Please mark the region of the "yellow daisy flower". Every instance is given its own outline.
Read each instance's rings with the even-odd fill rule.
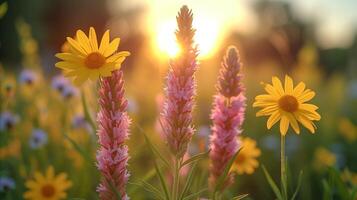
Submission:
[[[245,137],[247,138],[243,138],[241,144],[242,144],[242,148],[240,152],[238,154],[232,166],[231,171],[235,171],[239,174],[244,174],[244,173],[248,174],[252,174],[259,165],[259,161],[258,163],[257,158],[261,155],[261,151],[260,150],[256,145],[256,141],[252,139]]]
[[[258,112],[257,112],[256,116],[270,116],[267,122],[267,128],[269,129],[276,123],[280,120],[280,133],[285,136],[289,128],[289,124],[291,125],[294,131],[298,134],[300,133],[300,128],[297,122],[299,122],[311,132],[314,134],[316,127],[313,121],[317,121],[321,119],[321,116],[315,111],[319,108],[312,104],[305,103],[311,100],[315,96],[315,92],[309,89],[305,89],[305,84],[301,81],[294,89],[293,81],[290,77],[286,75],[284,89],[281,82],[277,77],[272,77],[272,84],[265,84],[265,89],[268,94],[260,95],[256,96],[255,101],[252,107],[259,107],[264,108]]]
[[[45,175],[40,174],[42,173],[36,172],[34,175],[34,180],[29,180],[26,182],[26,186],[29,190],[23,194],[25,199],[36,200],[57,200],[64,199],[67,197],[66,190],[71,187],[72,184],[71,181],[67,180],[67,175],[66,173],[62,173],[56,176],[55,177],[54,170],[54,169],[51,165],[47,170]]]
[[[314,163],[316,168],[319,169],[323,168],[324,167],[331,167],[335,165],[337,161],[337,158],[335,154],[334,154],[330,151],[329,150],[322,147],[318,147],[320,148],[317,148],[314,154]]]
[[[73,77],[75,85],[79,85],[88,79],[95,80],[100,76],[105,77],[111,76],[112,71],[121,68],[121,64],[130,53],[127,51],[123,51],[116,53],[118,47],[120,42],[119,38],[114,39],[111,43],[109,40],[109,29],[105,32],[101,40],[100,45],[98,45],[97,38],[95,30],[91,27],[89,31],[89,38],[82,30],[78,30],[74,39],[70,37],[67,37],[67,41],[69,46],[68,52],[65,52],[56,54],[56,58],[57,57],[63,60],[56,63],[56,67],[63,69],[65,77]]]

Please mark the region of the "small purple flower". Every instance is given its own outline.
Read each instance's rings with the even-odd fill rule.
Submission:
[[[61,93],[63,92],[65,87],[70,84],[68,80],[69,79],[67,79],[61,75],[56,75],[58,76],[53,77],[52,82],[51,84],[54,89]]]
[[[83,128],[87,130],[90,130],[90,126],[89,123],[88,123],[83,115],[75,115],[72,119],[72,127],[76,129],[77,128]]]
[[[52,85],[52,89],[53,88],[59,92],[62,96],[63,98],[68,99],[74,96],[78,95],[78,90],[70,83],[68,79],[67,79],[61,75],[56,75],[58,76],[53,77],[51,85]]]
[[[13,113],[7,112],[3,112],[1,113],[0,114],[0,131],[4,131],[12,129],[17,122],[19,121],[18,116],[11,114]]]
[[[61,93],[64,98],[68,99],[78,95],[78,91],[75,87],[71,85],[67,85],[63,90],[62,93]]]
[[[6,191],[11,190],[15,189],[15,183],[13,179],[9,177],[0,177],[0,192],[8,192]]]
[[[32,132],[31,139],[30,137],[29,144],[32,149],[38,149],[42,147],[46,144],[47,144],[48,140],[48,136],[46,132],[45,132],[41,129],[34,129]]]
[[[19,82],[22,84],[32,85],[37,79],[37,75],[34,71],[27,69],[25,69],[21,71],[19,78]]]

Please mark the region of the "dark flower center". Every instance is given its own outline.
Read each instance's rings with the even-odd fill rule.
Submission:
[[[279,99],[278,104],[281,109],[287,112],[291,112],[290,113],[297,111],[299,105],[297,100],[294,96],[290,95],[284,95]]]
[[[53,185],[51,184],[48,184],[44,185],[41,189],[42,195],[45,197],[49,197],[47,198],[53,197],[55,193],[55,189]]]
[[[84,63],[87,68],[93,69],[97,69],[101,67],[105,64],[106,60],[104,56],[101,54],[97,52],[92,52],[85,58]]]

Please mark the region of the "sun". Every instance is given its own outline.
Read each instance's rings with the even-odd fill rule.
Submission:
[[[204,58],[211,56],[215,52],[217,45],[219,41],[219,28],[218,24],[213,20],[202,19],[198,18],[194,18],[193,26],[196,30],[195,38],[195,42],[198,46],[199,52],[199,57]],[[173,20],[162,21],[157,24],[154,32],[155,36],[155,42],[158,48],[160,54],[165,54],[169,56],[169,57],[173,57],[177,55],[180,51],[179,46],[176,41],[175,34],[175,30],[177,29],[177,25],[175,19],[171,19]]]
[[[176,41],[175,36],[175,27],[176,25],[174,21],[167,21],[159,24],[156,30],[157,30],[156,35],[156,43],[160,52],[160,53],[164,53],[168,55],[169,57],[173,57],[179,53],[179,47]]]

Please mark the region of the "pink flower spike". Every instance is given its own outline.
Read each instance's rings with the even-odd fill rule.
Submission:
[[[108,200],[117,199],[117,194],[118,192],[123,200],[128,200],[129,198],[126,193],[125,187],[129,177],[129,173],[126,167],[129,158],[128,153],[128,149],[124,142],[128,139],[130,120],[127,114],[127,101],[124,97],[124,84],[122,71],[117,70],[112,73],[113,76],[101,78],[100,81],[99,101],[100,109],[97,118],[99,126],[97,133],[99,140],[99,149],[97,152],[97,166],[102,175],[101,183],[97,189],[101,200]]]
[[[194,132],[194,128],[192,124],[192,113],[194,105],[194,98],[196,94],[195,75],[194,77],[197,67],[197,50],[193,43],[193,38],[195,31],[192,27],[192,22],[193,18],[191,10],[189,10],[187,6],[183,6],[180,11],[177,18],[178,28],[176,32],[176,38],[180,46],[180,51],[179,55],[170,61],[170,67],[167,78],[166,96],[162,116],[162,122],[164,127],[163,131],[166,137],[166,140],[171,151],[177,158],[182,158],[187,151],[188,145]]]
[[[243,92],[244,90],[242,83],[241,84],[242,75],[240,74],[241,66],[237,49],[234,47],[229,47],[222,63],[217,86],[218,93],[214,98],[213,107],[211,113],[211,117],[213,124],[211,128],[210,145],[211,150],[210,155],[211,166],[210,167],[210,182],[211,186],[215,185],[218,178],[221,176],[229,161],[232,158],[239,148],[239,144],[236,137],[242,132],[241,127],[244,119],[246,103],[246,99]],[[230,173],[226,182],[226,187],[233,182],[234,175]]]

